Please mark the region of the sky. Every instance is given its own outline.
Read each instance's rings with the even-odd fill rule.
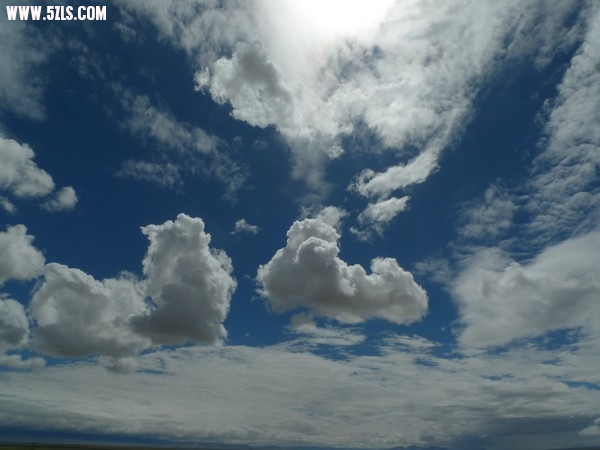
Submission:
[[[414,445],[452,449],[537,449],[597,445],[600,438],[600,3],[592,1],[264,0],[247,1],[119,0],[103,3],[58,2],[64,6],[105,6],[106,21],[9,20],[3,4],[0,25],[0,438],[293,447],[386,449]]]

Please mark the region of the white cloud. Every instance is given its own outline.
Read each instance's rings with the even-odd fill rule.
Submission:
[[[8,214],[14,214],[16,211],[16,206],[8,199],[6,197],[0,196],[0,207]]]
[[[47,201],[42,205],[46,210],[51,211],[65,211],[74,209],[76,204],[77,204],[78,200],[75,190],[70,186],[59,189],[53,198]]]
[[[359,224],[367,231],[354,230],[359,237],[370,238],[372,230],[381,235],[389,222],[401,212],[407,209],[409,197],[406,196],[401,198],[394,197],[374,203],[370,203],[364,211],[359,214],[358,219]]]
[[[152,182],[162,187],[171,188],[175,188],[180,185],[183,177],[180,169],[177,165],[168,162],[164,163],[156,163],[145,161],[140,161],[126,160],[117,173],[118,176],[127,177],[138,180]]]
[[[461,320],[464,327],[459,339],[466,345],[484,346],[505,344],[515,339],[540,336],[550,331],[573,327],[594,328],[592,322],[597,315],[597,309],[590,296],[598,295],[597,285],[600,280],[593,253],[598,251],[598,221],[599,203],[596,167],[600,161],[600,135],[595,125],[600,119],[596,99],[600,94],[600,77],[596,69],[600,54],[600,10],[595,6],[585,10],[588,25],[587,32],[580,35],[583,40],[558,88],[558,96],[544,107],[548,121],[544,129],[544,138],[538,144],[541,153],[533,160],[530,179],[509,191],[493,185],[486,191],[484,202],[471,204],[463,216],[465,223],[460,230],[459,245],[454,247],[461,261],[463,272],[452,285],[461,311]],[[489,245],[489,237],[498,240],[497,248],[479,249],[462,245],[474,241]],[[537,254],[533,260],[519,264],[512,259]],[[515,222],[512,218],[520,213],[527,221]]]
[[[229,303],[237,282],[231,277],[231,262],[224,252],[210,248],[210,235],[204,232],[203,220],[180,214],[175,222],[168,221],[161,225],[149,225],[141,229],[151,242],[142,266],[145,279],[139,280],[127,273],[100,281],[77,269],[54,263],[45,265],[43,279],[36,288],[30,303],[31,315],[34,321],[32,345],[36,350],[55,356],[79,357],[97,355],[103,357],[102,362],[110,371],[132,371],[132,361],[123,359],[153,345],[185,343],[189,341],[206,344],[215,344],[225,338],[227,334],[223,324],[229,310]]]
[[[497,251],[485,250],[476,255],[454,284],[453,291],[459,307],[460,322],[464,326],[459,335],[459,341],[466,346],[481,347],[504,345],[516,339],[540,336],[549,331],[582,327],[599,333],[598,322],[600,315],[597,299],[600,294],[600,267],[596,261],[600,250],[600,233],[595,232],[584,236],[570,239],[547,249],[525,266],[509,260]]]
[[[587,427],[580,432],[581,435],[588,436],[600,436],[600,418],[597,418],[591,426]]]
[[[54,190],[54,183],[51,176],[45,171],[39,168],[33,160],[34,156],[33,150],[27,144],[19,144],[17,141],[0,136],[0,159],[3,163],[0,167],[0,188],[9,192],[19,198],[26,198],[46,196]]]
[[[462,238],[477,240],[485,240],[497,238],[502,235],[513,226],[513,218],[517,209],[516,200],[504,189],[496,185],[491,185],[485,192],[481,201],[470,203],[462,214],[463,216],[464,225],[459,229],[459,233]]]
[[[21,144],[14,140],[0,136],[0,160],[2,164],[0,168],[0,189],[5,191],[20,199],[48,197],[54,191],[55,185],[51,176],[44,170],[38,167],[34,160],[35,155],[32,149],[26,144]],[[75,190],[69,186],[61,189],[55,193],[54,198],[48,200],[41,206],[50,211],[60,211],[73,209],[77,201]],[[14,213],[16,209],[15,205],[7,198],[0,196],[0,206],[9,213]]]
[[[35,292],[30,303],[31,313],[36,326],[32,328],[32,345],[35,349],[50,355],[57,356],[79,357],[100,354],[118,357],[132,354],[148,346],[148,341],[131,330],[130,321],[133,317],[143,314],[145,307],[143,294],[135,279],[125,274],[119,277],[99,281],[79,270],[55,263],[47,264],[44,270],[44,279]]]
[[[343,152],[340,138],[351,132],[356,121],[362,121],[381,141],[383,146],[398,152],[397,162],[382,171],[363,171],[354,185],[361,194],[371,198],[385,199],[398,189],[424,181],[438,166],[439,156],[460,132],[469,119],[473,99],[483,81],[506,61],[522,58],[534,59],[538,67],[545,67],[555,54],[570,48],[581,33],[580,26],[567,25],[576,5],[569,2],[542,7],[535,2],[509,1],[498,3],[455,0],[441,6],[415,0],[407,2],[381,2],[367,10],[359,2],[341,6],[336,12],[336,4],[318,5],[309,2],[273,1],[197,5],[189,2],[125,2],[122,7],[149,18],[166,38],[185,51],[197,65],[195,80],[197,87],[209,93],[217,103],[231,103],[233,117],[258,127],[275,126],[290,146],[294,156],[293,174],[321,192],[325,192],[324,165]],[[409,162],[402,154],[406,146],[416,147],[420,153]],[[529,31],[535,26],[535,36]]]
[[[45,111],[41,103],[43,80],[40,74],[44,73],[39,68],[40,64],[46,60],[53,46],[51,40],[47,39],[43,43],[34,26],[30,27],[26,22],[2,20],[0,24],[0,40],[3,44],[0,49],[0,60],[4,62],[0,67],[0,85],[4,87],[0,92],[0,109],[13,112],[25,117],[33,119],[40,119],[44,117]]]
[[[531,182],[527,187],[532,192],[527,207],[528,212],[534,216],[531,225],[530,238],[541,244],[554,241],[566,232],[570,233],[595,227],[600,209],[597,167],[600,163],[600,132],[596,125],[600,120],[600,112],[596,100],[600,95],[600,74],[597,69],[600,58],[600,8],[595,4],[587,12],[589,29],[581,46],[571,62],[558,89],[558,96],[554,101],[545,130],[547,139],[540,143],[542,152],[534,162]]]
[[[388,338],[365,355],[346,354],[344,358],[328,358],[309,353],[301,348],[226,346],[222,348],[190,347],[147,353],[135,359],[141,371],[121,377],[88,363],[49,367],[36,373],[2,374],[0,421],[15,427],[35,423],[40,426],[78,431],[120,433],[194,441],[228,442],[248,445],[365,447],[390,448],[400,445],[442,446],[454,449],[525,449],[593,445],[595,437],[578,434],[597,419],[600,396],[598,390],[567,386],[571,380],[598,382],[597,344],[586,351],[577,344],[559,349],[520,348],[503,352],[460,357],[437,355],[429,341],[417,337],[397,336],[396,340]]]
[[[172,114],[154,107],[146,96],[137,96],[117,86],[116,90],[122,99],[122,104],[128,116],[125,126],[134,135],[145,141],[149,140],[158,145],[159,151],[153,152],[154,161],[138,161],[126,160],[117,175],[154,182],[163,187],[176,188],[182,185],[186,177],[197,176],[216,179],[225,185],[228,195],[232,195],[243,186],[246,178],[245,169],[228,156],[223,142],[199,128],[177,120]]]
[[[9,298],[0,298],[0,366],[21,369],[36,367],[41,367],[45,363],[43,359],[36,357],[24,359],[18,354],[6,354],[7,351],[17,351],[26,346],[29,340],[29,324],[24,307],[18,302]]]
[[[323,207],[322,205],[314,204],[310,206],[302,206],[301,209],[300,216],[302,219],[307,218],[313,218],[325,223],[339,231],[342,223],[342,220],[350,214],[340,207],[330,206]]]
[[[28,340],[29,327],[29,323],[22,305],[17,301],[10,299],[4,299],[0,298],[0,354],[7,349],[11,348],[20,347],[26,344]]]
[[[6,281],[11,279],[22,280],[27,280],[36,276],[42,270],[44,263],[44,257],[40,251],[35,248],[32,244],[34,237],[27,234],[27,228],[23,225],[18,225],[14,226],[9,226],[5,232],[0,232],[0,286]]]
[[[249,224],[244,218],[238,220],[235,224],[234,229],[231,234],[248,233],[253,234],[257,234],[259,230],[259,227],[255,225]]]
[[[423,183],[437,166],[437,160],[439,156],[440,148],[426,150],[413,160],[405,165],[399,165],[388,168],[385,172],[377,173],[369,169],[365,169],[359,175],[356,182],[353,187],[365,197],[386,198],[394,191],[408,186],[414,184]]]
[[[143,262],[143,270],[145,277],[145,294],[151,297],[155,306],[148,314],[134,319],[133,324],[136,331],[151,338],[155,344],[172,344],[190,341],[212,344],[219,342],[228,335],[222,323],[228,314],[231,297],[236,287],[236,281],[231,277],[232,268],[230,259],[223,251],[209,248],[211,236],[204,231],[204,224],[201,219],[179,214],[176,221],[168,221],[161,225],[149,225],[142,228],[142,232],[149,237],[150,245]]]
[[[269,300],[269,304],[277,311],[284,311],[302,307],[310,308],[316,315],[332,318],[341,322],[354,323],[377,317],[399,324],[407,324],[421,319],[427,311],[427,294],[414,280],[411,274],[400,268],[394,258],[374,258],[371,263],[371,274],[367,274],[360,265],[349,265],[337,256],[339,252],[338,241],[340,236],[333,227],[318,219],[305,219],[294,223],[287,233],[287,244],[285,248],[278,250],[270,262],[259,267],[257,279],[262,285],[260,292]]]
[[[316,324],[312,315],[303,313],[292,316],[289,330],[298,336],[294,341],[281,344],[282,347],[291,349],[300,346],[307,348],[306,346],[318,346],[323,345],[341,347],[356,345],[362,343],[367,337],[360,332],[352,329],[335,327],[328,325],[321,327]]]

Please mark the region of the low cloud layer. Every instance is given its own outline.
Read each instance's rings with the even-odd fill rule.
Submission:
[[[266,297],[275,311],[285,311],[303,307],[308,308],[316,315],[330,318],[347,323],[356,323],[373,318],[381,318],[397,324],[409,324],[422,318],[427,310],[427,296],[423,288],[416,283],[412,275],[401,268],[394,258],[376,258],[372,260],[370,275],[359,265],[349,265],[338,257],[339,250],[338,243],[340,236],[333,227],[318,219],[305,219],[294,223],[287,233],[287,244],[285,248],[278,250],[271,261],[259,267],[257,279],[261,284],[261,294]]]

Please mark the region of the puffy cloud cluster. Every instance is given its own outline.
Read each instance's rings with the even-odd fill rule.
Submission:
[[[399,324],[407,324],[418,320],[426,314],[428,301],[425,291],[414,280],[411,274],[400,267],[394,258],[376,258],[372,260],[370,275],[359,265],[349,265],[338,257],[339,250],[338,243],[340,236],[333,227],[318,219],[305,219],[294,223],[287,233],[287,244],[285,248],[278,250],[270,262],[259,267],[257,279],[262,285],[261,291],[275,311],[284,311],[302,307],[309,308],[314,314],[335,319],[341,322],[354,323],[377,317]]]
[[[504,345],[516,339],[542,335],[549,331],[582,327],[587,330],[599,331],[600,308],[598,302],[600,294],[600,267],[597,260],[600,253],[600,232],[594,232],[581,237],[573,238],[549,248],[528,264],[522,265],[508,259],[495,250],[485,250],[475,256],[469,265],[454,284],[453,291],[459,306],[460,321],[464,327],[460,332],[459,341],[466,346],[481,347]]]
[[[231,275],[232,269],[231,261],[225,252],[209,248],[211,236],[204,232],[204,222],[200,219],[180,214],[175,222],[169,220],[162,225],[151,225],[141,228],[151,242],[143,263],[143,270],[145,277],[145,292],[152,300],[155,306],[148,314],[134,319],[133,324],[136,331],[151,338],[154,343],[161,344],[183,343],[188,340],[203,343],[214,344],[227,336],[223,323],[229,310],[230,299],[237,284]]]
[[[5,350],[9,348],[18,347],[23,345],[28,341],[29,323],[22,305],[16,301],[11,299],[4,299],[0,298],[0,354]]]
[[[3,162],[2,167],[0,167],[0,188],[9,191],[16,197],[23,198],[39,197],[48,195],[54,188],[54,183],[51,176],[45,171],[39,168],[33,160],[35,155],[32,149],[26,144],[20,144],[14,140],[5,138],[0,136],[0,156]]]
[[[168,221],[161,225],[149,225],[141,229],[151,242],[143,262],[144,279],[140,280],[127,273],[100,281],[79,270],[55,263],[47,264],[30,303],[31,317],[34,322],[31,346],[42,353],[56,356],[79,357],[100,354],[110,370],[123,371],[132,364],[122,359],[152,345],[177,344],[189,341],[215,345],[227,336],[223,324],[229,309],[230,298],[237,284],[231,275],[231,262],[225,253],[209,247],[210,235],[204,232],[204,222],[200,219],[180,214],[175,221]]]
[[[127,276],[99,281],[77,269],[70,268],[60,264],[52,263],[47,265],[44,270],[44,280],[34,294],[30,303],[32,317],[36,324],[33,330],[32,346],[43,353],[58,356],[79,357],[96,354],[115,356],[122,356],[134,353],[148,344],[143,339],[131,331],[130,322],[133,316],[144,314],[145,306],[143,296],[133,279]]]
[[[35,153],[27,144],[21,144],[12,139],[7,139],[0,135],[0,159],[3,163],[0,167],[0,190],[5,191],[18,198],[39,198],[48,196],[53,192],[55,185],[51,176],[34,162]],[[41,206],[50,211],[57,211],[73,209],[77,201],[75,190],[71,187],[64,187],[55,194],[54,198],[49,199]],[[8,212],[14,212],[15,208],[8,198],[0,197],[2,207]]]
[[[45,260],[41,252],[35,248],[32,244],[34,237],[27,234],[27,228],[23,225],[18,225],[14,226],[9,226],[5,232],[0,232],[0,286],[6,281],[10,279],[25,280],[32,278],[42,270]]]
[[[29,324],[24,307],[18,302],[9,298],[0,298],[0,366],[5,366],[15,368],[22,368],[37,367],[45,365],[43,359],[36,357],[27,359],[23,359],[20,354],[8,354],[7,352],[13,350],[18,350],[26,345],[29,339]]]

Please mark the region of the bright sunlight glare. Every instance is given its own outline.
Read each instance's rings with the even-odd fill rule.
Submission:
[[[293,0],[291,3],[292,11],[298,21],[302,21],[316,32],[334,37],[356,35],[376,27],[382,21],[394,0]]]

